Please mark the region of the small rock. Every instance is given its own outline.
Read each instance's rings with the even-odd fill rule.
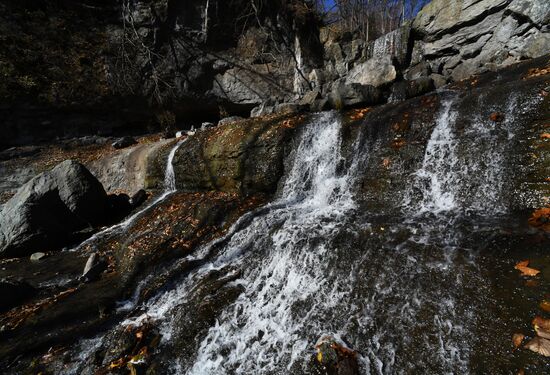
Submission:
[[[177,137],[175,138],[180,138],[184,136],[185,134],[186,136],[186,132],[182,130],[178,130],[180,131],[177,131],[175,136]]]
[[[125,136],[112,143],[112,147],[116,149],[120,149],[128,147],[137,143],[137,142],[134,137],[129,136]]]
[[[229,116],[231,117],[226,117],[222,119],[219,120],[218,125],[222,125],[235,122],[242,120],[243,120],[243,118],[239,116]]]
[[[254,118],[272,114],[275,112],[275,107],[264,103],[262,103],[262,104],[256,107],[255,107],[251,110],[250,117]]]
[[[313,361],[314,365],[317,369],[316,373],[330,375],[328,374],[347,375],[359,375],[359,366],[357,360],[357,352],[351,349],[331,336],[324,336],[316,343],[316,355]]]
[[[363,63],[355,66],[348,74],[346,81],[347,84],[357,83],[363,85],[371,85],[377,87],[386,85],[394,81],[397,77],[397,72],[391,60],[388,56],[381,58],[376,58],[370,59]]]
[[[85,282],[89,282],[97,280],[102,272],[107,268],[107,263],[102,259],[95,253],[92,253],[89,257],[84,268],[83,274],[80,279]]]
[[[435,88],[438,89],[443,86],[447,84],[447,80],[443,75],[434,73],[430,75],[430,77],[433,81]]]
[[[421,62],[410,68],[405,72],[404,77],[405,79],[409,80],[413,80],[422,77],[427,77],[431,72],[431,66],[425,61],[421,61]]]
[[[204,130],[214,127],[214,124],[210,122],[203,122],[201,126],[201,130]]]
[[[35,262],[40,260],[46,257],[46,254],[42,252],[35,252],[37,253],[33,253],[30,257],[30,260]]]
[[[305,106],[295,103],[283,103],[276,105],[274,108],[274,113],[280,113],[287,114],[298,113],[304,110]]]
[[[309,106],[310,108],[314,104],[316,100],[320,99],[320,93],[318,89],[315,89],[304,94],[302,98],[299,103],[302,105]]]
[[[144,202],[147,200],[147,193],[144,189],[140,189],[130,198],[129,202],[133,209],[139,206]]]

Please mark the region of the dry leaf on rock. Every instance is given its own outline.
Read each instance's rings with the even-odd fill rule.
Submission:
[[[535,276],[540,273],[540,270],[528,267],[529,261],[530,260],[523,260],[525,261],[518,262],[515,266],[514,268],[518,270],[522,273],[522,276]]]
[[[548,357],[550,357],[550,340],[540,337],[535,337],[527,343],[525,344],[524,348],[528,349],[534,352],[542,355]]]
[[[518,348],[521,344],[526,336],[521,333],[514,333],[512,337],[512,341],[514,349],[514,350]]]

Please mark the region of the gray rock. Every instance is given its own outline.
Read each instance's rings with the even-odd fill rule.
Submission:
[[[462,50],[461,48],[461,56],[463,59],[467,59],[472,58],[479,54],[487,42],[488,40],[492,38],[492,34],[485,34],[480,37],[476,42],[466,45]]]
[[[268,98],[279,98],[284,97],[285,93],[280,86],[271,77],[267,68],[263,71],[259,65],[255,65],[256,70],[239,68],[233,68],[228,70],[223,74],[218,74],[215,78],[211,94],[230,101],[237,104],[257,104],[261,103]]]
[[[274,107],[274,113],[283,113],[287,114],[294,113],[298,113],[306,109],[307,106],[297,103],[282,103],[275,106]]]
[[[42,259],[46,257],[46,254],[42,252],[35,252],[37,253],[33,253],[30,257],[30,260],[34,262],[40,261]]]
[[[328,98],[323,98],[315,100],[315,102],[311,104],[310,109],[312,112],[316,112],[323,111],[330,109],[330,105],[329,100]]]
[[[412,25],[415,32],[426,36],[428,40],[435,40],[441,35],[464,26],[481,21],[486,14],[493,13],[497,10],[504,8],[510,0],[458,0],[454,1],[442,0],[431,0],[417,15],[414,20]]]
[[[402,67],[406,66],[409,49],[409,43],[411,28],[407,25],[383,35],[370,43],[367,48],[366,58],[369,59],[375,58],[380,59],[387,57],[392,61],[396,61],[398,66]]]
[[[137,142],[134,137],[129,136],[125,136],[117,140],[113,143],[112,142],[112,147],[116,149],[120,149],[128,147],[133,145],[137,143]]]
[[[251,110],[250,117],[254,118],[263,116],[268,115],[274,113],[274,106],[266,104],[267,103],[263,103],[256,107],[255,107]]]
[[[379,89],[371,85],[363,85],[356,83],[348,84],[340,81],[335,83],[329,96],[329,102],[332,109],[339,109],[363,105],[371,105],[380,103],[382,100],[382,95]]]
[[[308,76],[308,79],[310,83],[314,89],[318,88],[317,89],[322,87],[325,81],[325,74],[323,70],[319,69],[312,69]]]
[[[415,65],[410,68],[404,73],[404,77],[408,80],[413,80],[422,77],[428,77],[431,72],[431,66],[425,61],[421,61],[421,62]]]
[[[89,257],[85,265],[82,276],[81,276],[80,280],[86,282],[91,282],[97,280],[105,269],[107,269],[107,262],[95,253],[92,253]]]
[[[144,189],[140,189],[134,194],[132,196],[129,200],[129,204],[130,204],[132,208],[136,208],[142,204],[146,201],[148,197],[147,193]]]
[[[430,75],[430,77],[432,80],[436,89],[437,89],[447,84],[447,82],[446,78],[442,75],[434,73]]]
[[[242,118],[244,117],[236,116],[229,116],[231,117],[226,117],[222,119],[219,120],[218,125],[224,125],[230,123],[236,122],[244,119]]]
[[[397,101],[401,101],[418,96],[422,95],[434,90],[435,86],[433,80],[428,77],[420,77],[414,80],[395,82],[392,86],[391,92],[390,101],[394,102]]]
[[[459,81],[470,77],[480,72],[479,66],[479,62],[476,60],[467,60],[459,65],[453,70],[451,75],[454,81]]]
[[[299,103],[299,104],[311,107],[311,106],[316,100],[320,98],[321,95],[319,90],[315,89],[304,94]]]
[[[40,174],[21,187],[17,192],[4,206],[0,216],[0,257],[17,257],[31,254],[37,247],[44,248],[58,248],[70,240],[71,234],[86,227],[97,225],[105,219],[107,211],[107,196],[100,182],[81,164],[75,161],[68,160],[59,164],[50,171]]]
[[[377,87],[393,82],[397,76],[397,72],[389,57],[385,55],[385,57],[369,59],[365,62],[354,67],[349,73],[346,79],[346,84],[352,84],[371,85]]]
[[[203,122],[201,125],[201,130],[203,130],[211,128],[215,126],[213,123],[209,122]]]
[[[547,0],[513,0],[507,8],[511,12],[521,15],[528,18],[535,24],[536,24],[539,28],[550,23],[550,2]]]
[[[474,43],[480,39],[483,35],[490,34],[499,26],[504,11],[499,12],[488,16],[479,22],[471,26],[465,26],[451,33],[443,35],[439,38],[431,38],[422,45],[422,52],[425,57],[429,58],[447,56],[450,54],[458,54],[459,50],[465,46]]]
[[[544,33],[536,32],[536,35],[529,39],[525,45],[523,49],[522,53],[525,57],[532,58],[543,56],[549,53],[550,49],[550,33]]]

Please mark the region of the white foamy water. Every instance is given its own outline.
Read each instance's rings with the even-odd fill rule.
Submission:
[[[344,223],[346,213],[355,207],[351,191],[351,168],[340,174],[338,168],[343,161],[340,152],[340,119],[337,113],[324,113],[304,129],[299,146],[294,152],[294,160],[278,199],[267,214],[254,218],[250,225],[235,233],[217,258],[178,287],[154,299],[149,305],[146,313],[136,319],[128,320],[124,324],[135,324],[144,319],[160,319],[164,340],[169,339],[175,326],[171,310],[180,305],[191,288],[194,280],[212,269],[220,269],[229,264],[244,264],[243,276],[235,282],[244,287],[244,291],[233,304],[224,311],[215,326],[211,328],[200,345],[195,363],[189,370],[188,374],[268,373],[279,368],[282,362],[289,369],[309,346],[308,335],[317,334],[320,328],[315,326],[315,315],[337,305],[342,296],[332,292],[337,285],[329,283],[326,276],[330,271],[324,257],[330,249],[330,242]],[[219,351],[230,346],[229,355],[223,357]],[[182,363],[174,365],[174,372],[186,365]],[[305,303],[308,308],[296,310]]]
[[[460,103],[454,95],[444,100],[434,128],[427,144],[421,168],[414,173],[412,187],[406,196],[404,206],[416,214],[467,213],[485,214],[490,213],[504,213],[507,209],[504,204],[503,196],[508,176],[506,154],[515,137],[515,122],[517,99],[513,94],[508,100],[504,114],[505,118],[502,123],[496,123],[490,120],[488,115],[473,113],[470,122],[465,124],[458,124],[456,106]],[[479,106],[483,109],[482,97]]]

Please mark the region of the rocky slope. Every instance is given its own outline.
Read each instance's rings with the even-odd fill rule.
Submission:
[[[292,373],[355,374],[383,362],[389,371],[500,373],[527,367],[537,371],[547,366],[540,358],[509,351],[509,329],[522,327],[550,280],[546,205],[550,193],[549,170],[550,67],[547,2],[535,0],[464,0],[451,3],[435,0],[422,10],[411,24],[370,43],[326,29],[307,35],[315,21],[308,12],[299,24],[270,24],[283,39],[269,39],[260,27],[220,35],[243,2],[196,1],[183,11],[173,1],[123,2],[125,14],[107,2],[77,2],[63,8],[67,15],[85,8],[96,15],[111,14],[103,23],[111,47],[129,27],[156,52],[153,66],[143,59],[143,50],[128,51],[146,74],[132,85],[142,100],[151,93],[155,72],[167,79],[171,106],[157,108],[157,122],[173,110],[178,119],[171,127],[188,125],[183,120],[200,114],[201,119],[252,110],[254,117],[225,119],[216,126],[161,139],[159,134],[137,139],[137,143],[118,150],[110,145],[114,138],[86,137],[52,144],[3,150],[0,172],[4,207],[0,219],[0,276],[0,289],[10,296],[0,304],[0,367],[3,373],[164,373],[211,368],[222,372],[287,371]],[[529,301],[518,302],[516,291],[526,287],[506,270],[528,255],[543,272],[529,293]],[[8,123],[12,144],[52,134],[28,126],[37,119],[33,114],[31,123]],[[272,23],[296,8],[264,8],[261,18]],[[129,195],[146,188],[150,195],[142,207],[130,204]],[[359,353],[349,347],[326,332],[345,332]],[[110,70],[119,52],[101,56]],[[55,116],[64,116],[76,108],[54,107]],[[169,75],[179,63],[187,78]],[[317,114],[306,111],[332,108],[343,111]],[[498,323],[479,322],[484,312]],[[268,56],[277,48],[283,51],[279,60]],[[430,345],[440,339],[448,344],[441,349]],[[0,9],[22,9],[8,1]],[[29,105],[19,97],[9,105]],[[474,352],[447,355],[465,348]],[[229,360],[220,366],[219,355]]]

